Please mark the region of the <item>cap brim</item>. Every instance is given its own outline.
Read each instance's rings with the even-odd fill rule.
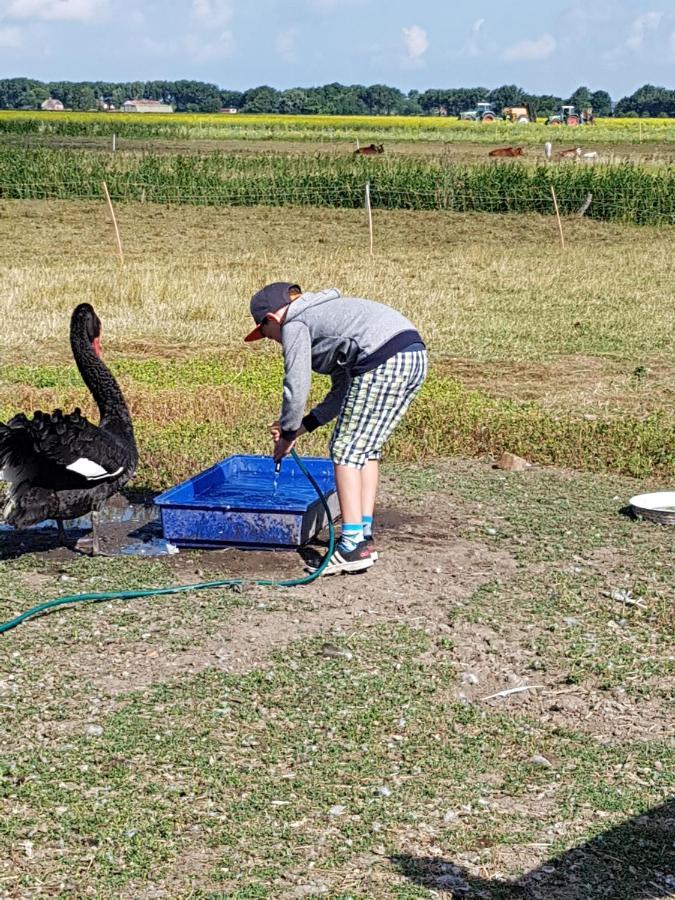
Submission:
[[[262,339],[264,336],[261,330],[261,326],[258,326],[252,330],[244,339],[245,342],[253,342]]]

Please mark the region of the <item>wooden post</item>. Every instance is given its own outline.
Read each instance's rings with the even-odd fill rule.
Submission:
[[[561,219],[556,195],[555,190],[553,185],[551,185],[551,192],[553,199],[560,237],[561,247],[563,250],[565,247],[564,236],[563,232]]]
[[[116,135],[114,132],[112,135],[112,152],[115,152],[116,148]]]
[[[372,213],[370,193],[370,182],[368,181],[365,188],[365,196],[366,206],[368,214],[370,245],[370,255],[373,256],[373,230]]]
[[[118,249],[120,260],[120,264],[124,266],[124,258],[121,240],[116,218],[110,195],[105,180],[102,184],[103,191],[107,201],[112,218],[113,223],[117,240]]]
[[[355,140],[356,146],[356,150],[360,149],[360,145],[358,137]]]

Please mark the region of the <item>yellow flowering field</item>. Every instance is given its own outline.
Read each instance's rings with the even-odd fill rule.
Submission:
[[[596,125],[571,128],[564,126],[545,126],[543,118],[536,124],[520,125],[503,121],[487,124],[463,121],[454,117],[354,116],[252,114],[169,114],[106,112],[53,112],[0,110],[0,134],[47,134],[77,136],[105,136],[114,133],[124,137],[152,138],[215,139],[355,140],[359,138],[375,141],[379,139],[460,142],[492,142],[510,139],[525,143],[538,143],[552,136],[565,141],[582,132],[584,143],[675,142],[675,119],[604,118],[596,120]]]

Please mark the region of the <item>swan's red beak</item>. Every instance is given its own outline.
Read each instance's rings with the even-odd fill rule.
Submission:
[[[97,357],[101,357],[101,351],[100,338],[96,337],[92,343],[92,347]]]

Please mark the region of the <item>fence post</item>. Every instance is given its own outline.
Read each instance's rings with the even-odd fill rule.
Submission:
[[[115,152],[116,148],[116,135],[114,132],[112,135],[112,152]]]
[[[120,264],[124,266],[124,258],[121,240],[116,218],[113,206],[106,182],[103,180],[102,185],[103,191],[107,201],[112,218],[113,223],[117,240],[118,249],[120,260]]]
[[[561,247],[564,251],[565,246],[564,237],[559,209],[556,195],[555,190],[553,185],[551,185],[551,192],[553,199],[560,237]]]
[[[372,213],[370,193],[370,182],[367,180],[365,188],[365,201],[368,214],[370,245],[370,255],[373,256],[373,230]]]

